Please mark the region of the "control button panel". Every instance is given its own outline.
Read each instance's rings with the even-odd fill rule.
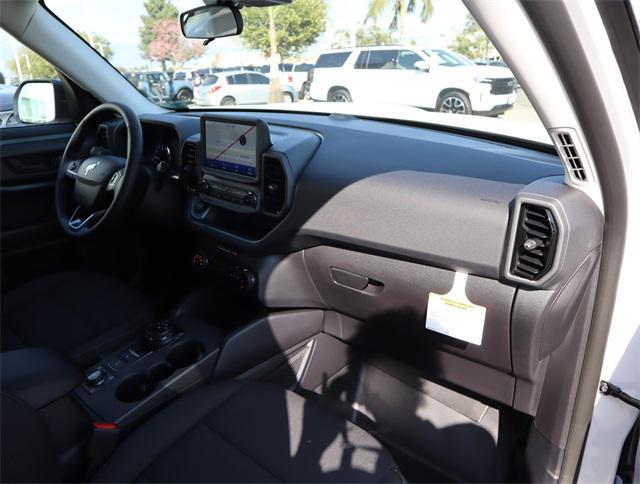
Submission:
[[[211,275],[226,287],[226,288],[241,292],[251,292],[256,287],[257,279],[251,269],[240,264],[225,255],[214,256],[202,251],[198,251],[192,257],[192,265],[199,270]]]
[[[245,213],[252,213],[257,211],[259,203],[259,199],[256,186],[246,185],[225,181],[205,174],[198,185],[198,191],[200,196],[200,200],[210,205],[214,205]]]

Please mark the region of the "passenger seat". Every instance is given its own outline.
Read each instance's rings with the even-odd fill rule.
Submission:
[[[144,424],[124,441],[96,474],[93,480],[101,482],[355,482],[404,482],[395,461],[376,439],[360,428],[326,411],[296,394],[274,386],[236,381],[227,381],[206,386],[186,394]],[[30,439],[34,444],[34,452],[12,460],[3,459],[2,481],[15,481],[39,479],[52,480],[58,475],[52,467],[52,459],[42,450],[45,440],[36,434],[39,427],[36,423],[26,425],[24,411],[15,405],[8,405],[2,410],[3,448],[15,449],[14,441],[26,450]],[[20,428],[34,432],[28,436],[21,432],[7,436],[8,428],[5,424],[15,411],[20,413]],[[34,466],[42,471],[48,468],[50,475],[34,473]]]

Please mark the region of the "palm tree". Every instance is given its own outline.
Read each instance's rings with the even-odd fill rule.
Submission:
[[[427,22],[431,17],[433,13],[433,5],[432,0],[370,0],[370,4],[365,22],[370,19],[376,20],[391,6],[393,9],[393,16],[390,24],[389,29],[393,31],[398,30],[402,43],[406,42],[406,17],[408,13],[413,13],[420,7],[420,17],[422,22]]]

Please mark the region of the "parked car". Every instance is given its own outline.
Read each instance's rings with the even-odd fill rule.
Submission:
[[[239,71],[231,71],[222,73],[207,75],[201,84],[195,88],[194,102],[198,105],[216,105],[229,106],[239,104],[264,104],[268,102],[270,79],[265,75],[257,72]],[[283,101],[289,103],[298,101],[298,96],[296,89],[288,84],[283,84]]]
[[[156,102],[179,101],[187,103],[191,102],[193,98],[193,89],[192,82],[180,76],[171,78],[167,73],[157,71],[152,71],[148,72],[137,72],[125,74],[125,77],[149,98]]]
[[[379,46],[362,48],[337,50],[322,54],[316,63],[310,76],[311,84],[310,92],[312,100],[336,102],[381,102],[407,104],[423,108],[449,113],[499,115],[511,108],[515,102],[517,82],[509,69],[491,66],[478,66],[463,56],[441,49],[430,50],[409,46]]]
[[[305,98],[308,92],[308,74],[311,69],[313,69],[314,65],[310,63],[301,63],[293,64],[289,63],[279,64],[279,76],[281,83],[292,85],[298,93],[300,99]],[[271,65],[264,65],[259,68],[259,72],[269,75],[271,70]]]
[[[508,67],[507,64],[501,61],[486,59],[477,59],[473,62],[478,65],[490,66],[503,67]]]

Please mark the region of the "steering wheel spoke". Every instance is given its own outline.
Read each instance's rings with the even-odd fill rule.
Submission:
[[[124,167],[113,174],[108,183],[106,189],[107,192],[114,192],[121,183],[124,177]]]
[[[104,215],[107,211],[106,209],[93,212],[85,216],[81,216],[82,209],[79,205],[74,211],[68,221],[68,226],[70,230],[74,231],[78,231],[82,229],[89,229],[98,222]]]
[[[91,110],[78,125],[68,142],[59,167],[55,198],[57,218],[64,232],[74,237],[83,237],[96,232],[124,217],[142,200],[136,195],[146,189],[146,176],[143,163],[143,131],[137,114],[128,106],[118,103],[104,103]],[[94,146],[95,135],[101,125],[114,120],[122,123],[126,128],[127,147],[125,156],[115,155],[111,146]]]
[[[72,179],[76,179],[78,175],[78,171],[80,167],[83,162],[83,160],[70,160],[66,165],[64,169],[64,173],[67,177]]]

